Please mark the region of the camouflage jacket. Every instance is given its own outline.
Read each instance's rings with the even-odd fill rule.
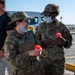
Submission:
[[[7,36],[5,43],[6,44],[5,49],[8,54],[8,60],[12,65],[13,70],[18,69],[19,73],[18,71],[18,75],[25,75],[25,72],[30,73],[31,73],[31,70],[35,70],[36,66],[36,61],[37,63],[36,57],[32,57],[28,55],[28,51],[31,50],[33,50],[35,45],[38,44],[39,44],[36,39],[32,31],[28,31],[28,32],[22,35],[20,34],[15,30],[11,33],[11,34]],[[14,70],[13,72],[15,72]]]
[[[51,45],[52,47],[53,45],[53,47],[58,45],[58,41],[56,41],[56,34],[57,32],[61,33],[63,38],[66,39],[67,43],[68,41],[68,45],[64,48],[69,48],[72,44],[72,37],[69,30],[68,29],[63,23],[58,21],[57,19],[56,21],[50,24],[48,24],[45,22],[40,23],[40,24],[36,29],[36,30],[35,34],[38,39],[39,41],[40,39],[40,43],[42,41],[50,43],[46,45],[50,46]],[[62,44],[61,46],[63,46]]]
[[[40,23],[40,24],[37,28],[35,34],[38,39],[42,44],[43,42],[43,45],[41,45],[43,48],[42,54],[40,58],[41,58],[41,61],[46,62],[48,63],[46,64],[50,64],[52,62],[53,64],[53,61],[58,61],[58,60],[62,61],[64,58],[64,53],[63,48],[66,47],[64,48],[69,48],[72,44],[72,37],[70,33],[70,32],[65,25],[57,20],[57,21],[54,22],[50,24],[46,24],[46,22],[44,22]],[[56,34],[57,32],[61,33],[63,38],[67,40],[68,43],[67,46],[64,46],[59,43],[56,39]]]

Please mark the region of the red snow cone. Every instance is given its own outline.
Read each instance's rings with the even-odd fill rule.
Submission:
[[[40,51],[42,49],[40,45],[35,45],[35,50]]]
[[[56,37],[62,37],[62,34],[60,33],[56,33]]]

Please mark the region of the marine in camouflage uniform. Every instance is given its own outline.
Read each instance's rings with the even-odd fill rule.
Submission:
[[[40,58],[42,65],[41,65],[43,70],[44,70],[45,75],[64,75],[64,69],[65,65],[64,62],[65,64],[64,52],[64,48],[68,48],[66,49],[70,48],[70,47],[72,44],[72,37],[69,30],[67,28],[63,23],[58,21],[56,18],[56,17],[59,13],[58,6],[54,4],[48,4],[45,8],[44,12],[41,14],[44,15],[45,21],[39,24],[39,25],[36,30],[35,34],[38,39],[41,43],[41,45],[43,48],[44,49]],[[62,35],[62,37],[56,37],[56,33],[61,33]]]
[[[35,52],[34,47],[36,44],[39,44],[35,37],[35,36],[32,31],[27,31],[23,33],[25,34],[20,34],[17,29],[17,25],[18,27],[20,23],[20,25],[21,27],[23,23],[25,22],[27,25],[28,21],[28,20],[32,19],[26,15],[28,14],[21,12],[16,12],[18,13],[13,13],[11,19],[12,17],[12,23],[15,23],[16,21],[16,25],[18,22],[18,25],[17,24],[14,30],[11,34],[7,36],[5,43],[6,45],[5,49],[8,54],[7,55],[8,60],[12,66],[12,75],[42,75],[42,71],[40,69],[40,64],[38,60],[36,59],[36,55],[32,56],[33,55],[30,56],[29,54],[30,50],[34,51],[37,55],[39,54]],[[23,28],[23,30],[26,30],[22,27],[20,28]]]

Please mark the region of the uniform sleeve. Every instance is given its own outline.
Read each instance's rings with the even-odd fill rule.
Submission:
[[[35,41],[35,44],[37,45],[41,44],[40,43],[35,34],[33,33]]]
[[[8,61],[11,61],[11,63],[15,64],[18,52],[17,50],[17,46],[16,42],[12,39],[7,37],[5,43],[5,53],[8,53],[6,54],[8,58],[7,57]]]
[[[22,53],[20,54],[19,50],[18,52],[18,46],[14,39],[10,38],[7,38],[5,42],[5,48],[7,55],[8,58],[7,58],[9,62],[13,64],[14,65],[19,65],[17,63],[23,60],[24,61],[26,61],[27,60],[29,56],[28,52]]]
[[[35,35],[39,42],[42,48],[47,48],[47,42],[42,40],[44,39],[43,33],[44,35],[44,30],[43,25],[45,24],[41,23],[36,29]]]
[[[66,26],[63,26],[63,36],[66,40],[65,45],[62,45],[66,48],[70,48],[72,44],[72,39],[73,41],[72,36],[70,33],[70,32]]]
[[[42,36],[41,30],[41,26],[39,24],[36,28],[36,29],[35,35],[40,42],[41,39],[41,34]]]

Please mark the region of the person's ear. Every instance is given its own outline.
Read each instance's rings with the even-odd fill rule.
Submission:
[[[58,15],[55,13],[54,12],[53,17],[56,17]]]
[[[52,19],[55,19],[57,15],[55,12],[52,16]]]
[[[20,25],[20,24],[17,20],[16,25]]]

